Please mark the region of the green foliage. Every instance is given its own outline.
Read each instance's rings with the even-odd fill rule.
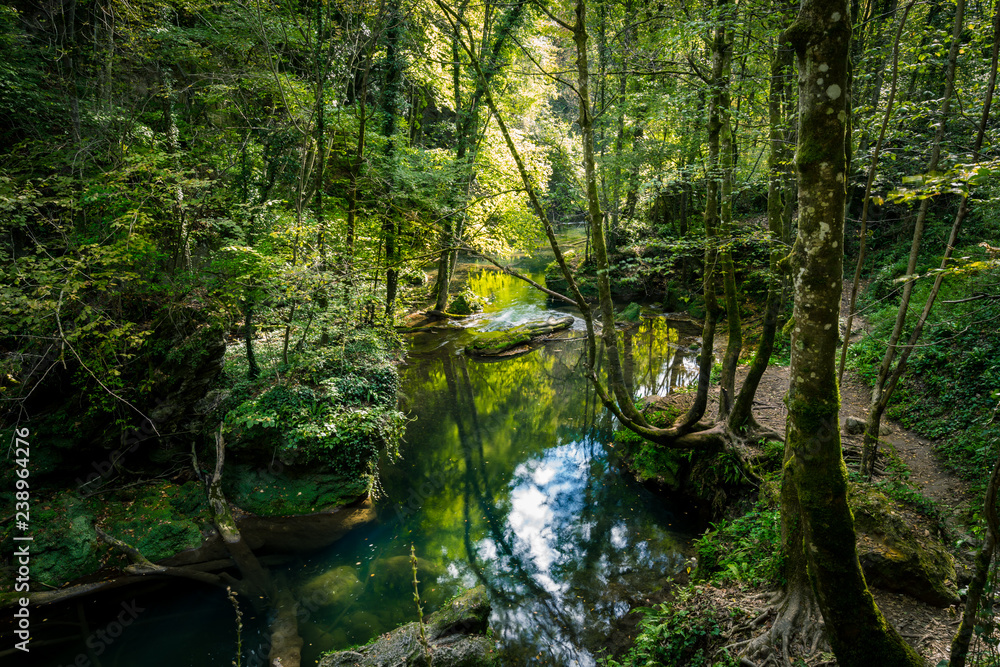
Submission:
[[[300,366],[291,368],[280,382],[262,388],[232,408],[225,417],[225,431],[233,436],[232,449],[257,451],[259,456],[275,454],[287,464],[303,465],[321,463],[333,470],[348,474],[374,474],[379,455],[384,452],[395,455],[405,422],[404,416],[394,407],[399,376],[382,350],[368,348],[374,341],[363,336],[361,340],[346,344],[341,348],[323,348],[303,358]]]
[[[951,466],[981,489],[997,455],[1000,426],[991,420],[996,403],[992,393],[1000,384],[1000,328],[990,324],[1000,321],[1000,300],[988,296],[996,293],[1000,274],[988,265],[969,271],[954,271],[946,278],[920,342],[911,355],[907,372],[893,396],[887,414],[928,437],[938,440],[937,449]],[[890,301],[868,314],[872,332],[850,348],[849,364],[866,380],[874,382],[897,309]],[[915,285],[905,336],[923,304],[931,280],[930,276]],[[959,248],[955,255],[970,258],[958,266],[986,261],[986,254],[980,246]]]
[[[629,466],[641,480],[656,479],[664,480],[669,484],[677,484],[683,471],[691,464],[691,453],[670,448],[661,447],[643,438],[627,428],[619,428],[614,435],[616,444],[620,446],[622,452],[629,460]],[[680,414],[675,408],[654,412],[647,417],[651,424],[658,427],[669,426]]]
[[[735,519],[720,521],[695,541],[698,557],[697,577],[716,583],[743,582],[756,586],[779,586],[783,584],[783,571],[785,558],[781,550],[780,510],[765,503],[759,500],[751,511]]]
[[[644,614],[640,632],[632,648],[620,662],[610,658],[604,661],[605,667],[648,667],[654,665],[689,665],[693,667],[727,667],[739,665],[739,660],[719,651],[722,631],[718,610],[708,605],[698,604],[691,589],[685,588],[678,590],[673,600],[645,608],[636,609]]]

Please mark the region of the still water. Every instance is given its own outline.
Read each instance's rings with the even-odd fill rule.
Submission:
[[[323,652],[362,643],[416,617],[409,553],[412,545],[419,558],[420,593],[426,614],[463,589],[484,583],[494,606],[491,623],[507,665],[595,665],[617,620],[682,566],[687,538],[695,528],[683,507],[670,505],[622,472],[616,460],[611,421],[583,376],[582,320],[565,335],[571,339],[549,342],[525,354],[497,360],[478,360],[461,354],[470,329],[494,329],[572,312],[555,308],[525,283],[484,268],[470,272],[469,286],[489,302],[484,312],[444,331],[409,335],[411,352],[402,370],[401,403],[410,418],[399,461],[383,466],[377,519],[322,552],[299,555],[279,566],[280,576],[300,593],[324,589],[322,604],[313,604],[299,628],[304,639],[303,665],[315,664]],[[172,582],[155,590],[80,604],[80,613],[96,629],[128,602],[143,609],[119,639],[85,652],[101,665],[229,665],[236,654],[234,609],[220,592]],[[693,357],[671,322],[654,314],[623,336],[630,384],[637,395],[659,394],[690,384],[696,375]],[[242,651],[244,666],[266,651],[263,622],[246,609]],[[80,654],[68,646],[52,654],[54,666]]]

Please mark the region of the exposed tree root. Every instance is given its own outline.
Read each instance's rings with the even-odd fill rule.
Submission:
[[[779,665],[791,665],[792,658],[807,658],[815,653],[824,639],[824,627],[819,609],[808,586],[795,586],[776,596],[769,609],[751,621],[735,629],[731,634],[738,635],[748,632],[754,633],[749,638],[727,645],[724,649],[759,667],[770,664]],[[757,630],[770,621],[770,626],[762,631]]]

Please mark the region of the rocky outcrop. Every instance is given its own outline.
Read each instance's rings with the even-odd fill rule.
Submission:
[[[429,667],[432,663],[436,667],[487,667],[497,664],[495,643],[486,636],[489,615],[491,610],[485,587],[477,587],[457,597],[439,611],[427,617],[424,629],[428,647],[422,643],[419,623],[410,623],[380,637],[373,642],[361,648],[329,654],[320,661],[319,667],[387,667],[401,665],[416,667]]]
[[[153,386],[152,395],[158,397],[156,403],[147,413],[159,433],[196,432],[202,430],[204,417],[215,408],[224,397],[223,393],[209,391],[222,372],[226,348],[223,327],[216,325],[203,324],[195,327],[179,327],[167,345],[168,352],[152,374]],[[184,332],[183,328],[193,328],[191,332]]]
[[[516,348],[523,346],[537,339],[571,327],[575,318],[569,315],[562,317],[551,317],[544,321],[530,322],[499,331],[481,332],[475,332],[472,341],[465,347],[467,354],[478,356],[497,356],[506,355]]]
[[[956,583],[957,576],[954,561],[941,542],[927,529],[913,525],[913,517],[904,517],[900,509],[890,500],[876,489],[852,485],[850,492],[850,501],[855,520],[855,527],[858,534],[858,556],[868,583],[880,589],[901,593],[935,606],[944,607],[957,603],[959,599]]]

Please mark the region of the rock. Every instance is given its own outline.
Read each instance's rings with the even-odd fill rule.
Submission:
[[[480,586],[457,597],[442,609],[426,618],[425,632],[435,667],[488,667],[496,664],[495,643],[485,636],[491,608],[484,587]],[[387,667],[399,665],[414,667],[429,667],[431,662],[420,639],[420,627],[418,623],[410,623],[380,637],[362,648],[329,654],[321,659],[318,667]]]
[[[467,353],[479,356],[497,356],[525,344],[529,343],[531,338],[528,334],[511,330],[484,332],[476,334],[473,340],[465,348]]]
[[[844,430],[847,435],[863,435],[865,428],[865,421],[854,417],[846,417]],[[879,434],[882,436],[888,435],[893,432],[891,427],[881,423],[879,430]]]
[[[851,484],[849,497],[858,536],[858,556],[868,584],[885,590],[899,592],[932,605],[946,607],[958,602],[959,598],[955,583],[957,576],[954,560],[941,543],[922,528],[916,529],[899,513],[892,501],[875,489]]]
[[[147,414],[160,433],[197,432],[201,428],[205,418],[214,406],[205,402],[211,387],[222,372],[226,348],[224,332],[220,326],[204,324],[184,323],[182,316],[181,322],[174,325],[173,335],[165,345],[169,351],[151,374],[153,385],[149,395],[160,397],[157,404],[148,410]]]
[[[576,319],[570,315],[562,317],[551,317],[546,320],[525,323],[511,328],[498,331],[482,332],[476,332],[472,341],[466,347],[466,351],[470,354],[480,356],[497,356],[509,351],[518,346],[527,344],[534,338],[546,335],[570,328]]]
[[[412,592],[413,580],[413,567],[409,556],[404,555],[376,560],[372,566],[372,580],[373,590],[380,593],[391,591],[407,590]],[[417,577],[421,584],[422,596],[426,589],[442,575],[444,571],[440,566],[425,559],[417,558]]]
[[[299,590],[300,602],[309,608],[335,606],[345,608],[349,606],[360,595],[364,588],[364,584],[359,580],[355,568],[345,565],[334,568],[315,577],[304,584]]]
[[[481,299],[469,290],[465,290],[453,299],[449,307],[449,313],[456,315],[470,315],[483,310],[483,303]]]
[[[616,319],[620,322],[631,322],[629,323],[639,322],[641,311],[639,304],[635,302],[632,302],[618,314]]]

